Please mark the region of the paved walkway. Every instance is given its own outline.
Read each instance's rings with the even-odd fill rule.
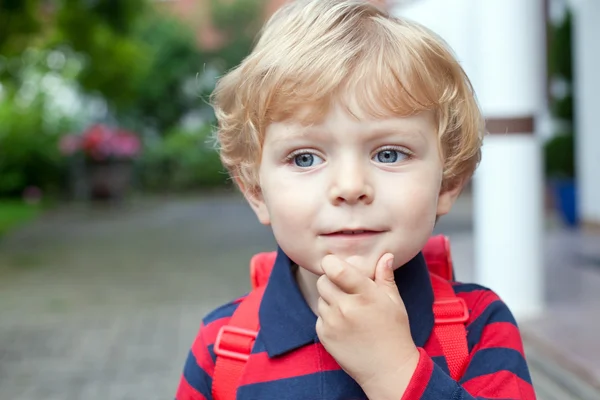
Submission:
[[[23,400],[90,400],[167,399],[173,396],[186,354],[202,316],[213,307],[248,290],[247,263],[252,253],[273,248],[274,243],[269,230],[259,225],[248,207],[235,196],[216,195],[202,198],[149,200],[138,201],[122,208],[65,208],[54,211],[32,225],[22,229],[0,242],[0,399]],[[458,263],[469,263],[470,207],[468,198],[459,203],[451,215],[441,221],[439,230],[452,236]],[[548,377],[540,373],[540,382]],[[557,397],[564,400],[579,397]]]

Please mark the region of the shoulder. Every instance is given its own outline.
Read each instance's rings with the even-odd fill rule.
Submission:
[[[465,301],[469,310],[469,318],[466,325],[469,343],[469,347],[472,348],[485,338],[492,336],[513,336],[516,338],[520,337],[518,325],[510,309],[497,293],[486,287],[477,284],[457,282],[453,284],[453,288],[457,296]]]
[[[212,344],[215,340],[219,330],[223,326],[227,324],[241,303],[248,295],[243,296],[217,307],[206,314],[202,319],[200,329],[198,336],[205,344]]]
[[[452,284],[455,293],[458,297],[463,299],[467,305],[471,314],[470,321],[473,321],[483,316],[483,314],[492,312],[496,313],[500,312],[504,313],[508,313],[512,315],[508,307],[496,292],[486,287],[477,284],[469,283],[456,282]]]
[[[184,365],[183,373],[181,379],[176,398],[179,399],[211,399],[211,385],[216,359],[214,351],[214,344],[220,328],[228,322],[241,302],[241,298],[220,306],[208,313],[202,320],[198,331],[193,341]]]
[[[203,317],[202,320],[203,324],[207,325],[223,319],[227,319],[231,317],[240,304],[247,295],[238,298],[227,303],[221,305],[212,310]]]

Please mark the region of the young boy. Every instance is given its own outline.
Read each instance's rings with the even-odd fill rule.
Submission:
[[[452,284],[453,295],[465,302],[469,313],[466,329],[452,339],[467,341],[468,357],[459,377],[449,368],[448,355],[434,327],[434,290],[422,252],[438,218],[448,212],[479,161],[484,123],[467,77],[444,43],[430,31],[414,23],[395,18],[365,0],[301,0],[285,5],[271,18],[253,52],[238,67],[220,79],[214,94],[222,159],[262,224],[271,226],[279,248],[270,278],[260,297],[257,336],[248,335],[251,351],[239,378],[231,373],[215,378],[215,344],[219,330],[230,323],[233,313],[245,302],[240,299],[220,307],[205,318],[188,357],[176,398],[180,400],[219,399],[371,399],[535,399],[517,325],[506,305],[490,290],[471,284]],[[215,386],[229,390],[229,396],[216,394]]]

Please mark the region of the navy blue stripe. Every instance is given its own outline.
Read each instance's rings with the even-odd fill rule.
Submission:
[[[267,351],[263,337],[262,332],[260,329],[255,342],[255,343],[252,349],[251,353],[254,354],[265,352]]]
[[[335,371],[328,371],[322,373],[324,381],[329,382],[336,382],[335,386],[331,384],[323,387],[323,399],[363,399],[367,400],[367,398],[360,386],[348,375],[342,370],[337,370]]]
[[[303,376],[242,386],[238,389],[237,396],[240,399],[282,400],[281,399],[291,400],[300,399],[305,400],[310,398],[314,398],[315,394],[320,386],[322,377],[318,374],[312,374]]]
[[[523,380],[531,384],[531,379],[527,365],[525,360],[519,351],[507,348],[492,348],[488,349],[483,349],[475,353],[464,375],[461,380],[462,384],[474,378],[485,375],[492,374],[502,371],[510,371]]]
[[[470,324],[466,327],[467,333],[468,348],[470,353],[475,346],[480,342],[483,331],[487,325],[492,323],[505,322],[518,326],[512,314],[506,305],[506,304],[499,300],[496,300],[488,305],[486,309]]]
[[[420,398],[422,400],[457,400],[461,399],[460,388],[456,382],[435,363],[432,374],[425,390]]]
[[[212,378],[199,366],[194,354],[190,351],[186,360],[183,373],[184,378],[190,385],[204,396],[205,396],[207,400],[212,400],[211,390],[212,386]]]
[[[216,365],[216,356],[214,352],[214,344],[210,344],[212,345],[208,345],[207,348],[208,351],[214,364]]]
[[[453,286],[454,291],[456,294],[461,293],[469,293],[475,291],[490,291],[490,289],[477,284],[469,283],[459,283],[454,285]]]
[[[445,356],[434,356],[436,357],[431,357],[435,364],[444,372],[449,375],[450,375],[449,368]]]
[[[358,384],[342,370],[328,371],[272,381],[242,386],[238,390],[238,398],[242,399],[279,400],[283,399],[288,400],[327,399],[342,399],[367,400],[366,396]],[[330,383],[325,386],[325,382]]]

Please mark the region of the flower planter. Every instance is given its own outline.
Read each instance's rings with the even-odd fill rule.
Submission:
[[[118,200],[123,199],[131,188],[133,172],[133,163],[128,161],[110,161],[108,162],[92,162],[87,164],[86,169],[87,180],[90,198],[97,200]]]
[[[81,134],[75,134],[65,135],[61,140],[59,145],[62,153],[72,158],[73,172],[72,170],[74,193],[76,198],[98,199],[122,199],[127,193],[131,187],[133,171],[133,160],[139,155],[141,148],[141,142],[138,136],[131,132],[101,124],[97,124],[88,128]]]
[[[576,227],[578,224],[577,190],[576,182],[575,179],[568,178],[566,179],[557,179],[550,182],[551,187],[554,199],[554,203],[556,210],[564,223],[570,227]]]

